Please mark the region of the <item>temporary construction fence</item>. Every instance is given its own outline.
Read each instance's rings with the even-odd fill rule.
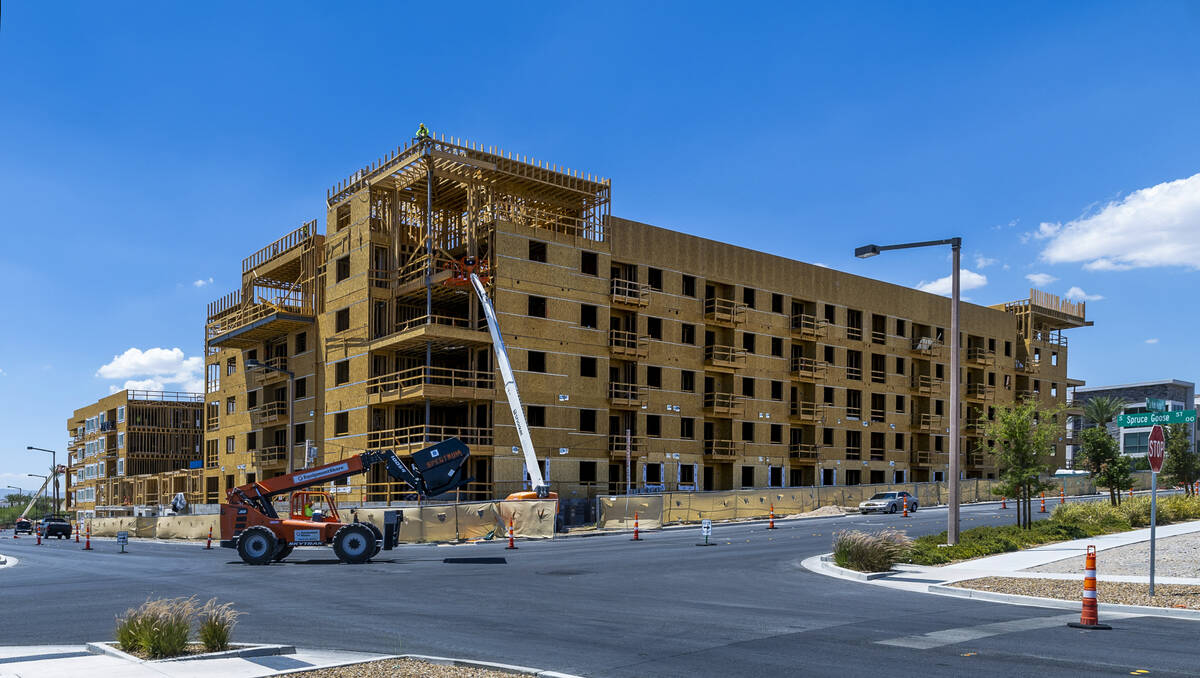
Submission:
[[[632,528],[635,514],[642,529],[655,529],[667,524],[698,522],[705,519],[720,521],[768,517],[773,507],[776,517],[809,512],[825,506],[854,508],[877,492],[908,491],[917,498],[919,506],[926,507],[947,503],[948,484],[944,482],[779,488],[703,492],[669,492],[660,494],[598,497],[597,529]],[[1000,481],[981,479],[964,479],[959,482],[961,503],[997,500],[1001,497],[994,491]],[[1091,479],[1086,477],[1052,479],[1070,496],[1095,494],[1096,489]]]
[[[482,538],[504,535],[511,518],[516,536],[524,538],[554,538],[556,500],[501,501],[397,507],[403,514],[399,542],[432,542]],[[97,518],[90,520],[92,536],[113,536],[123,530],[133,537],[168,539],[201,539],[207,537],[211,528],[213,535],[220,535],[219,515],[190,515],[184,516]],[[342,520],[351,521],[355,512],[358,519],[383,526],[383,508],[341,509]]]

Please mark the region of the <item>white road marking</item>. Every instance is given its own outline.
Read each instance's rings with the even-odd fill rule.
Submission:
[[[1045,617],[1025,618],[970,627],[961,627],[912,636],[901,637],[877,642],[879,644],[924,650],[999,635],[1062,626],[1071,621],[1078,621],[1079,613]],[[1113,614],[1107,614],[1106,618],[1114,618]]]

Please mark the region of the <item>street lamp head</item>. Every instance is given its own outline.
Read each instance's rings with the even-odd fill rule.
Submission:
[[[880,253],[880,249],[878,245],[871,244],[855,248],[855,255],[857,258],[864,259],[879,255]]]

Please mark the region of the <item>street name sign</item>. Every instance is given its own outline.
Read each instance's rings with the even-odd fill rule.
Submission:
[[[1165,425],[1181,423],[1196,423],[1196,409],[1189,410],[1179,410],[1167,412],[1148,412],[1118,415],[1117,420],[1118,426],[1123,428],[1134,427],[1145,427],[1159,425]]]
[[[1155,473],[1160,473],[1164,461],[1165,453],[1165,437],[1162,425],[1155,425],[1150,434],[1148,444],[1148,459],[1151,469]]]

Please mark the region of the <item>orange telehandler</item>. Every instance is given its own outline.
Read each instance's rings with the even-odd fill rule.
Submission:
[[[385,511],[383,529],[369,522],[341,522],[332,494],[322,490],[311,491],[307,488],[365,473],[381,462],[393,479],[407,483],[422,497],[436,496],[455,489],[471,481],[459,472],[469,456],[469,448],[455,437],[413,453],[411,462],[408,466],[392,451],[370,451],[336,462],[228,489],[226,503],[221,506],[221,546],[236,549],[242,560],[250,565],[263,565],[286,558],[296,546],[331,545],[340,561],[355,564],[364,563],[384,549],[391,549],[397,541],[402,512],[398,510]],[[280,518],[271,502],[274,496],[291,492],[289,515]]]

